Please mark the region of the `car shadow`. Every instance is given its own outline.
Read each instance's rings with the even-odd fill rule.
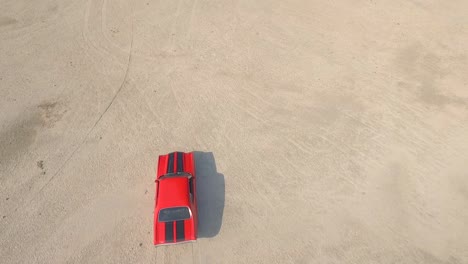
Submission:
[[[219,232],[221,228],[225,201],[225,184],[224,175],[217,172],[214,156],[212,152],[204,152],[194,151],[195,171],[197,179],[196,183],[197,193],[198,217],[198,238],[207,238],[216,236]]]

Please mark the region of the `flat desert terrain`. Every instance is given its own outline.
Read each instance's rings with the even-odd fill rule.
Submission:
[[[348,1],[294,0],[290,1],[120,0],[0,0],[0,263],[380,263],[468,264],[468,0],[418,0]],[[200,239],[195,243],[158,247],[152,245],[155,171],[158,155],[176,151],[195,151],[200,207]]]

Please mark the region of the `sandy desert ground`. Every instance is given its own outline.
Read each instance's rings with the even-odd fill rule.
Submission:
[[[462,0],[307,1],[303,0],[282,1],[120,0],[36,0],[0,0],[0,263],[299,263],[468,263],[468,1]],[[152,244],[152,222],[155,170],[158,155],[174,151],[197,151],[201,214],[200,239],[195,243],[155,248]]]

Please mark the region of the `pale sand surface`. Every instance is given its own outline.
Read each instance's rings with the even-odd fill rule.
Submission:
[[[0,0],[0,263],[433,263],[468,263],[468,0],[308,1],[210,1],[36,0]],[[175,150],[198,151],[199,172],[206,177],[202,187],[203,237],[194,243],[155,248],[152,244],[152,218],[156,156]]]

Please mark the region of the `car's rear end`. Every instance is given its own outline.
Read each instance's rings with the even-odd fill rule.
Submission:
[[[169,208],[160,209],[159,212],[155,217],[155,232],[154,243],[155,245],[164,244],[168,244],[177,243],[196,240],[195,230],[195,222],[189,208],[187,207],[173,207]]]

